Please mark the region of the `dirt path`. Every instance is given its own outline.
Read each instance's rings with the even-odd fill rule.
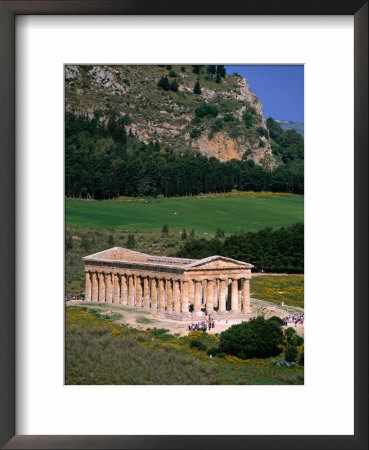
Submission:
[[[171,334],[177,333],[185,336],[188,332],[188,325],[194,320],[180,321],[166,318],[162,313],[155,314],[149,311],[125,307],[119,305],[111,304],[88,303],[82,301],[74,300],[68,302],[67,305],[81,306],[99,310],[101,315],[111,315],[116,313],[122,314],[122,318],[115,320],[116,323],[125,324],[131,327],[139,329],[158,328],[163,328],[168,329]],[[287,306],[283,306],[262,300],[251,298],[251,317],[256,317],[262,314],[266,319],[274,315],[281,317],[291,314],[298,313],[304,313],[302,308]],[[207,331],[212,334],[221,332],[233,325],[243,322],[245,319],[237,318],[215,319],[215,327]],[[296,328],[291,325],[299,335],[304,335],[304,326],[298,325]]]

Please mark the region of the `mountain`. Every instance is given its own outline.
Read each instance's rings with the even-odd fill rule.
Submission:
[[[304,137],[304,123],[302,122],[296,122],[284,120],[277,120],[276,118],[275,122],[277,122],[280,127],[285,131],[290,130],[294,130],[298,133],[303,137]]]
[[[181,152],[188,149],[224,162],[233,159],[251,159],[256,163],[273,164],[269,135],[260,101],[250,89],[245,79],[237,75],[227,75],[223,66],[190,66],[120,65],[109,66],[103,65],[67,65],[65,69],[65,93],[66,111],[92,119],[97,117],[101,123],[106,123],[111,119],[123,119],[126,133],[133,135],[146,144],[152,141],[158,142],[161,147],[168,147]]]

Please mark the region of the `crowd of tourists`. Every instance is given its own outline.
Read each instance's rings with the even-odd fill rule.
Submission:
[[[296,328],[297,326],[298,325],[303,325],[304,323],[304,314],[292,314],[282,318],[282,326],[289,326],[294,325]]]
[[[215,323],[214,319],[210,318],[208,320],[200,321],[195,323],[195,322],[190,323],[188,326],[188,330],[191,331],[197,330],[204,331],[204,332],[211,329],[215,327]]]

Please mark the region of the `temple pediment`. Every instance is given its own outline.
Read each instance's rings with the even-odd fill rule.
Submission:
[[[186,269],[195,269],[199,270],[216,269],[246,269],[254,267],[251,264],[225,257],[221,256],[210,256],[212,257],[205,258],[189,264],[187,265]]]

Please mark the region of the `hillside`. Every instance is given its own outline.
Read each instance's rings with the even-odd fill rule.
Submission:
[[[109,120],[121,119],[127,135],[136,137],[145,144],[154,141],[159,143],[160,147],[169,147],[178,151],[191,150],[224,162],[233,159],[249,158],[258,164],[272,161],[269,133],[263,115],[262,106],[256,95],[251,91],[245,79],[235,75],[226,75],[223,66],[165,66],[123,65],[111,66],[67,65],[65,71],[65,95],[67,112],[97,120],[102,124],[107,124]]]
[[[276,119],[275,122],[285,131],[289,130],[293,130],[300,134],[303,138],[304,136],[304,123],[302,122],[296,122],[284,120],[280,120]]]

